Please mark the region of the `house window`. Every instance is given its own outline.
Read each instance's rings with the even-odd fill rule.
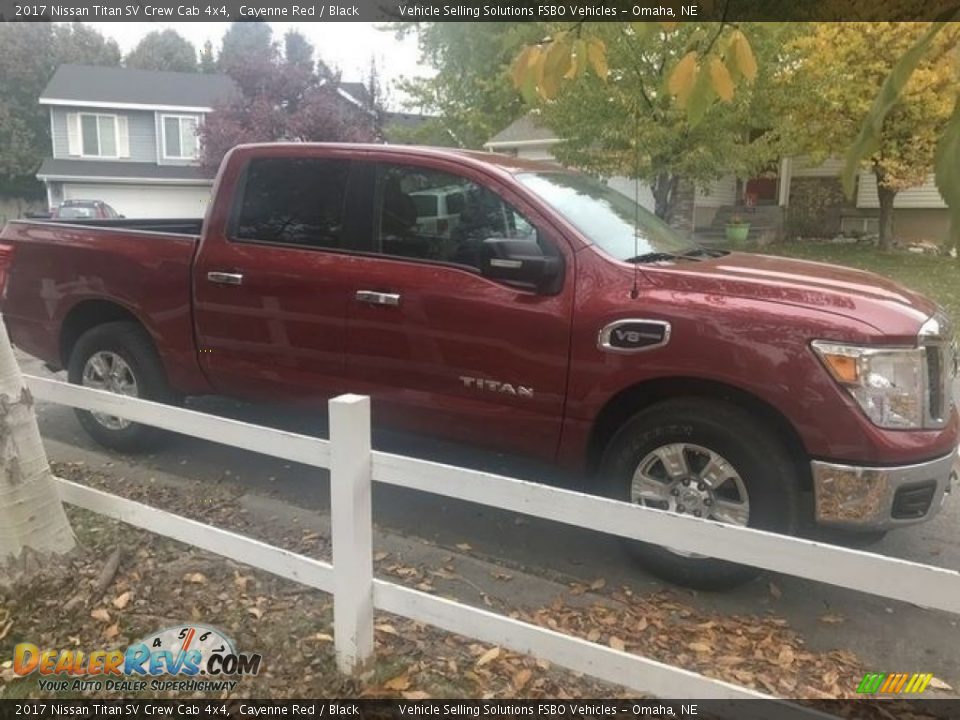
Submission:
[[[198,120],[196,116],[178,116],[162,115],[164,158],[171,159],[192,160],[197,158],[198,154],[197,130]]]
[[[112,115],[86,114],[80,114],[80,125],[83,156],[117,158],[118,152],[117,117]]]

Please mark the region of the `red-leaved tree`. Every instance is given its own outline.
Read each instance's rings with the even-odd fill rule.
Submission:
[[[322,63],[312,63],[312,48],[300,34],[291,31],[286,37],[283,57],[272,45],[270,52],[251,53],[241,58],[233,56],[223,69],[236,82],[238,94],[215,107],[200,127],[201,161],[206,170],[214,171],[228,151],[237,144],[277,141],[348,142],[373,142],[376,138],[376,114],[373,108],[362,107],[338,93],[339,78]]]

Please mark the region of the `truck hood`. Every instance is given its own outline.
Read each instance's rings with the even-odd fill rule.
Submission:
[[[913,338],[923,322],[938,310],[937,305],[924,296],[889,279],[873,273],[824,263],[745,253],[731,253],[720,257],[694,262],[680,262],[670,265],[645,265],[641,271],[661,288],[761,300],[809,308],[840,315],[868,324],[885,336],[903,339]]]

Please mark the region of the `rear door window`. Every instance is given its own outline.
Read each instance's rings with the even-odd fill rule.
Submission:
[[[345,204],[351,165],[349,160],[318,158],[253,158],[248,166],[242,188],[242,196],[231,235],[234,239],[264,243],[336,249],[350,249],[345,226]]]

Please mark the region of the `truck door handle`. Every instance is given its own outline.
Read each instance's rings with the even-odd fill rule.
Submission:
[[[219,284],[228,285],[241,285],[243,280],[243,275],[238,273],[232,273],[217,271],[212,271],[207,273],[207,277],[208,281]]]
[[[391,293],[387,293],[365,290],[356,291],[356,300],[363,303],[375,305],[394,306],[399,306],[401,297],[399,294]]]

